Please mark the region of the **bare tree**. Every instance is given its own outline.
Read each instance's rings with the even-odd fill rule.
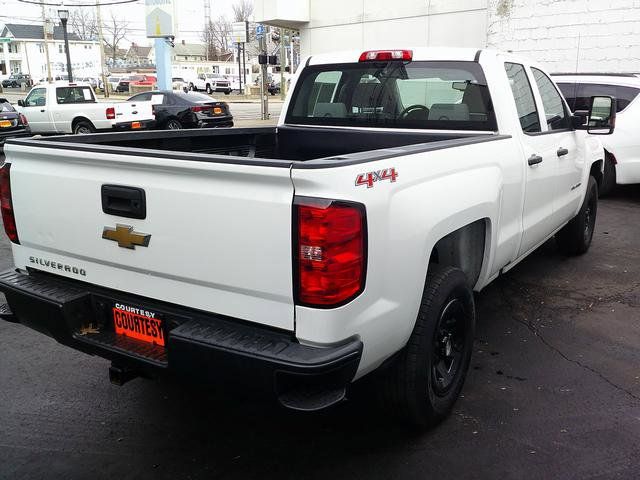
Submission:
[[[97,36],[97,23],[94,14],[86,9],[81,8],[70,11],[69,24],[71,32],[76,34],[81,40],[94,40]]]
[[[231,29],[229,21],[221,15],[217,20],[209,22],[205,27],[201,35],[201,39],[205,46],[208,60],[216,59],[218,55],[228,53],[230,50],[230,43]]]
[[[234,22],[249,21],[249,20],[253,13],[254,7],[253,2],[249,0],[240,0],[232,6]]]
[[[129,32],[129,22],[123,19],[116,17],[112,11],[109,19],[106,19],[104,26],[103,24],[104,43],[110,54],[114,64],[116,63],[118,47],[121,41],[125,39]]]

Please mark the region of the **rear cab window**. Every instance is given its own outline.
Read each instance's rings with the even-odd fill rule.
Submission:
[[[531,134],[541,132],[540,120],[536,105],[532,88],[524,66],[520,64],[506,62],[505,68],[515,103],[518,116],[523,132]]]
[[[95,98],[91,89],[89,86],[71,86],[69,87],[60,87],[56,88],[56,98],[58,104],[67,104],[90,103],[95,103]]]
[[[490,96],[483,71],[479,63],[468,61],[384,61],[311,66],[304,69],[298,82],[285,121],[290,124],[334,126],[495,131],[497,127]]]
[[[616,100],[616,109],[617,113],[621,112],[637,97],[640,92],[640,88],[628,86],[597,83],[572,83],[563,81],[556,83],[563,93],[572,111],[581,110],[588,110],[590,106],[591,97],[596,96],[613,96]]]

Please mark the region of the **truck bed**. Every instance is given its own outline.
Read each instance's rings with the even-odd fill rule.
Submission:
[[[182,159],[227,163],[247,163],[272,166],[288,166],[292,163],[302,163],[319,166],[329,163],[351,164],[378,159],[384,156],[408,154],[499,139],[504,137],[493,133],[378,131],[338,128],[296,127],[285,126],[253,128],[148,131],[39,138],[18,140],[20,144],[57,148],[62,147],[75,150]],[[377,150],[375,155],[361,153]]]

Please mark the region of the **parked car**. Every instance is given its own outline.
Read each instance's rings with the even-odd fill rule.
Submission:
[[[587,110],[592,96],[597,95],[609,95],[615,98],[617,107],[616,130],[612,135],[602,139],[606,154],[604,176],[600,192],[601,196],[609,193],[616,184],[631,184],[640,183],[640,102],[638,98],[640,91],[640,78],[634,74],[555,74],[553,78],[565,96],[572,111]]]
[[[280,94],[281,90],[280,83],[276,83],[275,81],[271,81],[268,86],[268,93],[273,96],[279,94]]]
[[[111,359],[110,379],[120,385],[137,376],[175,375],[225,385],[226,379],[274,394],[283,406],[307,412],[341,403],[351,382],[375,371],[379,396],[387,403],[384,412],[421,427],[432,426],[448,415],[461,391],[473,351],[476,314],[473,291],[480,291],[554,236],[562,253],[577,256],[589,250],[595,225],[605,150],[595,134],[611,134],[616,114],[612,97],[594,97],[589,113],[571,114],[561,94],[542,67],[516,55],[489,50],[419,48],[318,54],[301,66],[277,127],[149,132],[78,136],[71,143],[65,138],[8,140],[2,179],[4,229],[11,241],[15,267],[0,275],[0,287],[8,302],[0,316],[49,335],[68,347]]]
[[[132,75],[134,76],[125,77],[121,78],[115,90],[117,92],[126,93],[130,92],[130,86],[144,86],[153,87],[157,84],[157,79],[155,76],[143,75]]]
[[[188,83],[184,78],[180,77],[173,77],[172,80],[172,89],[175,90],[184,91],[188,91]]]
[[[98,103],[90,84],[79,83],[58,82],[39,85],[31,89],[25,100],[20,100],[18,104],[20,112],[28,119],[32,133],[64,133],[85,134],[97,131],[134,130],[149,128],[155,126],[155,120],[150,102],[124,102]]]
[[[119,76],[109,76],[107,79],[107,84],[108,82],[111,91],[113,92],[117,91],[117,88],[120,81],[123,77]]]
[[[2,87],[7,88],[17,88],[24,84],[28,87],[32,86],[33,82],[29,74],[16,73],[11,75],[7,78],[2,81]]]
[[[4,142],[8,138],[13,138],[31,135],[27,119],[24,115],[16,111],[7,98],[0,98],[0,153],[3,149]]]
[[[90,84],[93,89],[96,90],[103,90],[103,83],[101,79],[97,77],[83,77],[78,79],[78,82],[81,82]]]
[[[232,89],[230,80],[220,74],[212,73],[207,73],[205,74],[200,74],[195,78],[189,79],[189,85],[188,83],[189,90],[196,91],[206,91],[206,93],[210,94],[214,92],[220,92],[226,95],[231,93]]]
[[[156,127],[160,129],[170,129],[228,127],[233,127],[233,117],[226,103],[217,101],[206,95],[195,92],[165,91],[152,91],[138,94],[132,97],[127,101],[134,102],[152,102],[156,123]]]

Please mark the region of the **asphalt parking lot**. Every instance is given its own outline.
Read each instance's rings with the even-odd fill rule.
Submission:
[[[479,323],[472,365],[462,396],[450,418],[434,430],[419,436],[392,423],[385,413],[370,407],[369,391],[363,388],[341,406],[317,415],[294,414],[245,396],[227,398],[224,384],[215,391],[138,379],[121,388],[108,384],[107,361],[68,350],[50,339],[16,324],[0,323],[0,478],[13,480],[49,478],[188,479],[234,478],[465,479],[519,479],[523,478],[578,479],[637,478],[640,465],[640,185],[618,189],[613,196],[601,202],[592,249],[582,258],[566,258],[557,253],[552,241],[478,295]],[[2,231],[0,268],[11,267],[10,248]]]

